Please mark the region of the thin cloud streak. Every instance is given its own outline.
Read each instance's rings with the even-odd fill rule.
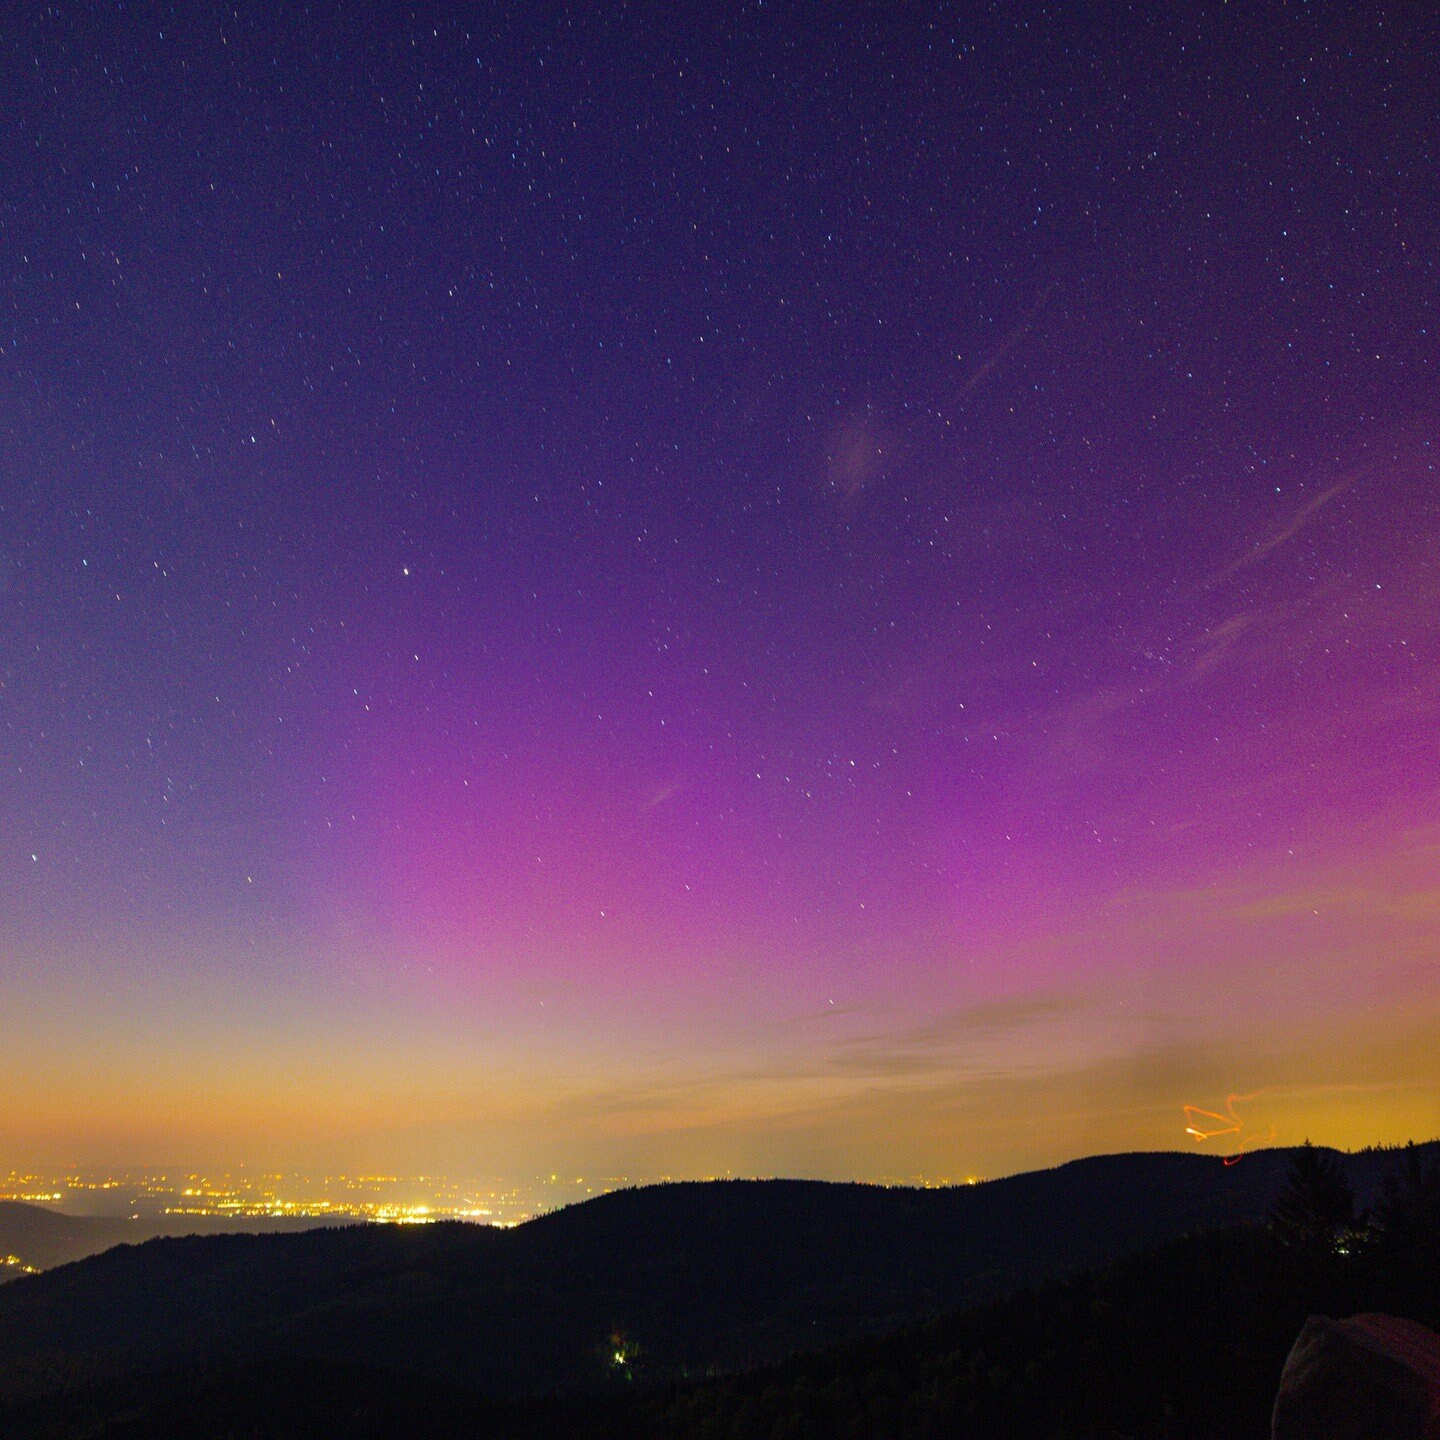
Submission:
[[[1364,476],[1355,474],[1336,482],[1303,504],[1281,528],[1252,547],[1206,581],[1207,589],[1224,582],[1242,570],[1257,563],[1295,537],[1327,506],[1340,496],[1349,491]]]

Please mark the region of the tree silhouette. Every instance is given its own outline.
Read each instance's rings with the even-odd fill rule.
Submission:
[[[1425,1164],[1420,1149],[1411,1141],[1400,1154],[1395,1169],[1386,1177],[1376,1218],[1382,1233],[1409,1238],[1428,1237],[1440,1228],[1440,1163]]]
[[[1354,1193],[1336,1155],[1331,1151],[1318,1149],[1308,1140],[1293,1154],[1285,1185],[1269,1214],[1272,1230],[1285,1246],[1306,1250],[1332,1252],[1344,1243],[1345,1236],[1356,1228]]]
[[[1389,1285],[1395,1309],[1407,1314],[1422,1313],[1440,1294],[1440,1162],[1425,1164],[1420,1150],[1412,1143],[1402,1152],[1392,1173],[1386,1177],[1376,1215],[1374,1247],[1378,1269]]]

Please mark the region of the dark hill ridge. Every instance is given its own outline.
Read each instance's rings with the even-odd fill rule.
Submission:
[[[1228,1168],[1212,1157],[1169,1153],[1103,1157],[972,1187],[920,1190],[797,1181],[683,1183],[618,1192],[543,1217],[510,1232],[461,1224],[316,1230],[296,1235],[190,1237],[123,1248],[0,1288],[0,1395],[42,1389],[69,1368],[118,1375],[176,1363],[216,1363],[286,1355],[373,1366],[479,1386],[496,1395],[584,1387],[614,1376],[615,1335],[639,1349],[622,1368],[658,1378],[740,1367],[959,1308],[1186,1232],[1264,1217],[1283,1183],[1289,1152],[1266,1150]],[[1375,1194],[1391,1156],[1341,1157],[1361,1197]]]
[[[72,1217],[36,1205],[14,1201],[0,1201],[0,1256],[15,1256],[27,1265],[48,1269],[137,1238],[125,1220]]]
[[[14,1256],[25,1265],[45,1270],[95,1255],[120,1244],[136,1244],[163,1236],[232,1233],[239,1227],[262,1233],[291,1233],[314,1228],[315,1220],[290,1216],[258,1216],[241,1219],[213,1216],[142,1215],[135,1217],[99,1216],[72,1216],[35,1204],[0,1200],[0,1257]],[[22,1272],[0,1268],[0,1280],[13,1278]],[[354,1223],[338,1219],[337,1224]]]

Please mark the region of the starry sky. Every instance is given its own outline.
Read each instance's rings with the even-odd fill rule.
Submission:
[[[998,1174],[1100,1151],[1189,1147],[1183,1105],[1239,1114],[1238,1137],[1358,1145],[1440,1133],[1440,564],[1437,21],[1422,7],[1371,5],[359,5],[139,4],[12,8],[0,53],[0,1157],[16,1164],[236,1162],[499,1174],[520,1170],[857,1177]]]

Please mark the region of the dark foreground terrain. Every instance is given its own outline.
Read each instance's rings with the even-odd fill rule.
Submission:
[[[1385,1309],[1437,1323],[1440,1159],[1420,1152],[1343,1157],[1344,1177],[1373,1218],[1287,1227],[1264,1223],[1294,1178],[1291,1152],[1260,1153],[1229,1169],[1196,1156],[1116,1156],[962,1191],[920,1192],[782,1182],[671,1186],[611,1195],[508,1232],[446,1226],[150,1242],[6,1286],[0,1293],[0,1433],[23,1440],[84,1436],[619,1436],[1262,1435],[1283,1357],[1307,1313]]]

